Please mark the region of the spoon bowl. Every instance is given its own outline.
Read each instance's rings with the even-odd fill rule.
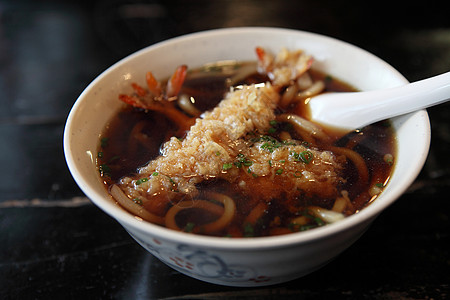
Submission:
[[[341,129],[345,132],[349,132],[354,130],[376,122],[415,111],[432,106],[443,103],[450,100],[450,72],[429,78],[397,87],[364,92],[334,93],[326,93],[318,95],[309,99],[307,103],[311,121],[319,123],[323,125]]]

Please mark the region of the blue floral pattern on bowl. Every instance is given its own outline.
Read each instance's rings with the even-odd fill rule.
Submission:
[[[151,253],[165,263],[182,273],[199,278],[210,279],[220,279],[221,281],[236,282],[253,282],[257,283],[268,282],[272,279],[268,276],[258,274],[254,269],[243,264],[227,264],[219,255],[210,253],[204,250],[200,250],[184,244],[179,244],[174,247],[164,245],[159,239],[153,239],[151,243],[144,241],[133,235],[132,236],[135,240]]]

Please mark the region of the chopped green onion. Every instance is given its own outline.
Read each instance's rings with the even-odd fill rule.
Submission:
[[[326,225],[326,221],[325,223],[321,218],[313,216],[314,215],[309,214],[307,210],[299,212],[299,213],[304,216],[311,220],[314,223],[310,224],[301,225],[294,223],[292,223],[288,224],[288,228],[292,231],[304,231]]]
[[[393,163],[393,155],[388,153],[389,154],[385,154],[383,158],[383,159],[387,164],[391,166]]]
[[[300,153],[299,154],[300,158],[304,163],[308,164],[313,160],[313,156],[312,152],[311,152],[307,150],[305,151],[304,151]]]
[[[171,191],[175,192],[179,192],[179,190],[177,188],[177,184],[171,177],[167,176],[166,176],[169,180],[172,185],[171,190]]]
[[[184,231],[187,232],[192,232],[193,228],[194,230],[195,224],[191,222],[188,222],[184,228]]]
[[[283,173],[283,169],[281,168],[279,169],[277,169],[275,173],[277,175],[281,175]]]
[[[254,236],[254,229],[252,225],[253,224],[248,223],[244,225],[244,236],[246,237],[250,237]]]
[[[158,172],[154,172],[153,171],[152,176],[158,176],[160,174]]]
[[[252,161],[246,158],[244,154],[240,153],[237,156],[237,160],[233,163],[237,168],[241,168],[242,166],[243,165],[247,167],[252,165],[253,163]],[[227,166],[232,164],[224,164],[223,167],[224,170],[226,170],[230,168]]]
[[[139,185],[143,183],[148,181],[149,179],[145,177],[143,178],[139,178],[141,179],[136,180],[136,185]]]
[[[317,225],[302,225],[301,227],[300,225],[299,231],[304,231],[312,229],[318,227]]]
[[[326,224],[323,220],[318,217],[314,218],[314,220],[318,226],[322,226]]]
[[[225,163],[224,165],[223,163],[222,169],[224,170],[228,170],[232,168],[233,164],[231,163]]]
[[[295,171],[294,173],[294,177],[299,178],[303,175],[302,174],[301,171]]]
[[[172,185],[175,187],[176,185],[176,183],[171,177],[167,176],[167,177]]]

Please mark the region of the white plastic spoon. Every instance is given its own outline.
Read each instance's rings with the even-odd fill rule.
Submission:
[[[363,92],[343,93],[325,93],[311,98],[307,104],[310,114],[311,120],[323,125],[335,127],[348,132],[379,121],[411,112],[439,104],[450,100],[450,72],[448,72],[437,76],[393,88]]]

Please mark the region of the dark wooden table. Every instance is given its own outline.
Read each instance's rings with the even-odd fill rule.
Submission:
[[[320,33],[348,41],[377,55],[395,67],[412,82],[450,70],[450,20],[447,9],[433,1],[411,3],[399,10],[391,1],[283,1],[279,0],[159,1],[106,0],[102,1],[24,1],[2,0],[0,6],[0,299],[215,299],[219,297],[237,299],[450,299],[450,258],[449,254],[450,210],[450,103],[429,109],[432,127],[432,144],[426,165],[415,182],[401,198],[378,218],[362,238],[330,264],[315,273],[282,285],[259,288],[232,288],[203,283],[180,274],[161,263],[133,241],[120,225],[88,201],[75,184],[65,164],[62,147],[62,134],[66,117],[76,98],[93,79],[111,64],[134,51],[159,41],[186,33],[215,28],[239,26],[272,26],[298,29]]]

